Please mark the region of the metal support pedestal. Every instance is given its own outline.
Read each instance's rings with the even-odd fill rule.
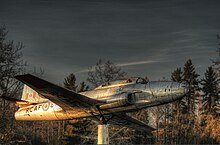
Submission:
[[[98,125],[98,143],[96,144],[109,144],[109,140],[108,125],[106,124],[100,124],[102,125]]]

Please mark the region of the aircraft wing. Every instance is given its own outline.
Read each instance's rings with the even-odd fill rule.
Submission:
[[[103,104],[103,102],[98,100],[92,99],[80,94],[78,94],[74,92],[56,85],[44,80],[29,74],[25,74],[27,75],[23,75],[15,76],[16,79],[22,82],[27,85],[33,89],[41,95],[50,100],[62,108],[62,109],[66,111],[74,109],[84,110],[84,111],[89,113],[94,106],[97,105]],[[113,118],[109,119],[109,124],[121,125],[132,128],[137,129],[144,130],[150,133],[154,130],[153,128],[149,126],[145,123],[133,117],[128,116],[124,113],[113,113]],[[26,104],[28,102],[24,101],[19,102],[22,103]],[[10,101],[19,101],[14,99]]]
[[[139,120],[133,117],[129,116],[125,113],[121,113],[117,114],[114,114],[113,118],[109,121],[109,124],[112,124],[121,126],[125,126],[131,128],[140,130],[148,132],[149,134],[153,133],[151,132],[155,130],[155,129],[151,127],[142,121]]]
[[[27,74],[23,75],[15,76],[16,79],[22,82],[30,87],[40,94],[46,98],[50,100],[65,110],[70,110],[74,108],[82,109],[85,111],[89,111],[91,108],[92,107],[97,104],[103,103],[103,102],[93,99],[92,99],[80,94],[78,94],[72,91],[56,85],[44,80],[29,74]]]

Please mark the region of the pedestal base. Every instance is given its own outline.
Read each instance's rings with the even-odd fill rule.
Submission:
[[[104,125],[98,125],[98,143],[96,144],[109,144],[109,140],[108,125],[106,124],[102,124]]]

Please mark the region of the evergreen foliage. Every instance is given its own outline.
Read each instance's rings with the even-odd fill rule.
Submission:
[[[171,76],[171,80],[177,82],[181,83],[183,80],[182,76],[183,74],[182,70],[180,69],[182,68],[178,68],[172,72]]]
[[[183,77],[183,81],[187,87],[188,87],[189,91],[186,96],[185,101],[186,99],[186,106],[187,112],[191,114],[192,113],[194,113],[195,109],[195,101],[196,97],[195,92],[199,90],[199,79],[198,81],[199,73],[198,75],[195,71],[195,68],[193,64],[192,63],[191,59],[187,60],[187,61],[184,66]]]
[[[86,82],[82,81],[78,87],[78,91],[76,92],[83,92],[88,90],[89,88],[89,86],[84,83]]]
[[[202,86],[202,90],[204,93],[203,98],[204,96],[203,101],[204,101],[206,105],[205,106],[206,108],[205,109],[209,112],[210,112],[214,111],[214,107],[216,103],[218,95],[218,90],[217,85],[218,87],[218,81],[219,81],[217,77],[217,75],[214,71],[212,67],[208,67],[208,68],[205,73],[205,79],[204,77],[201,81]]]
[[[74,74],[72,72],[70,75],[65,78],[63,83],[65,88],[70,89],[68,90],[76,91],[77,86],[76,85],[76,78]]]

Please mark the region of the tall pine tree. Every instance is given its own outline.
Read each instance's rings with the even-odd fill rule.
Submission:
[[[216,102],[218,94],[218,88],[217,90],[218,82],[217,75],[214,71],[212,67],[208,67],[208,68],[205,73],[205,78],[203,78],[201,82],[202,86],[202,90],[204,93],[203,97],[203,101],[205,101],[205,105],[206,103],[204,110],[205,108],[206,112],[212,112],[214,111],[214,107],[216,104]]]
[[[63,140],[62,144],[66,145],[67,144],[72,144],[70,143],[78,144],[80,143],[80,139],[79,137],[75,135],[77,131],[78,131],[76,127],[78,124],[78,122],[76,121],[74,122],[73,120],[74,124],[70,124],[72,123],[66,121],[65,124],[65,129],[64,133]],[[74,74],[72,73],[66,77],[63,82],[65,88],[70,89],[68,90],[76,91],[77,87],[76,82],[76,78]]]
[[[196,73],[194,65],[192,63],[191,59],[188,59],[184,66],[183,79],[183,81],[187,86],[189,90],[189,91],[186,96],[186,100],[187,110],[188,113],[194,113],[195,106],[195,102],[196,96],[195,94],[198,89],[199,91],[199,79],[198,81],[199,74]]]

